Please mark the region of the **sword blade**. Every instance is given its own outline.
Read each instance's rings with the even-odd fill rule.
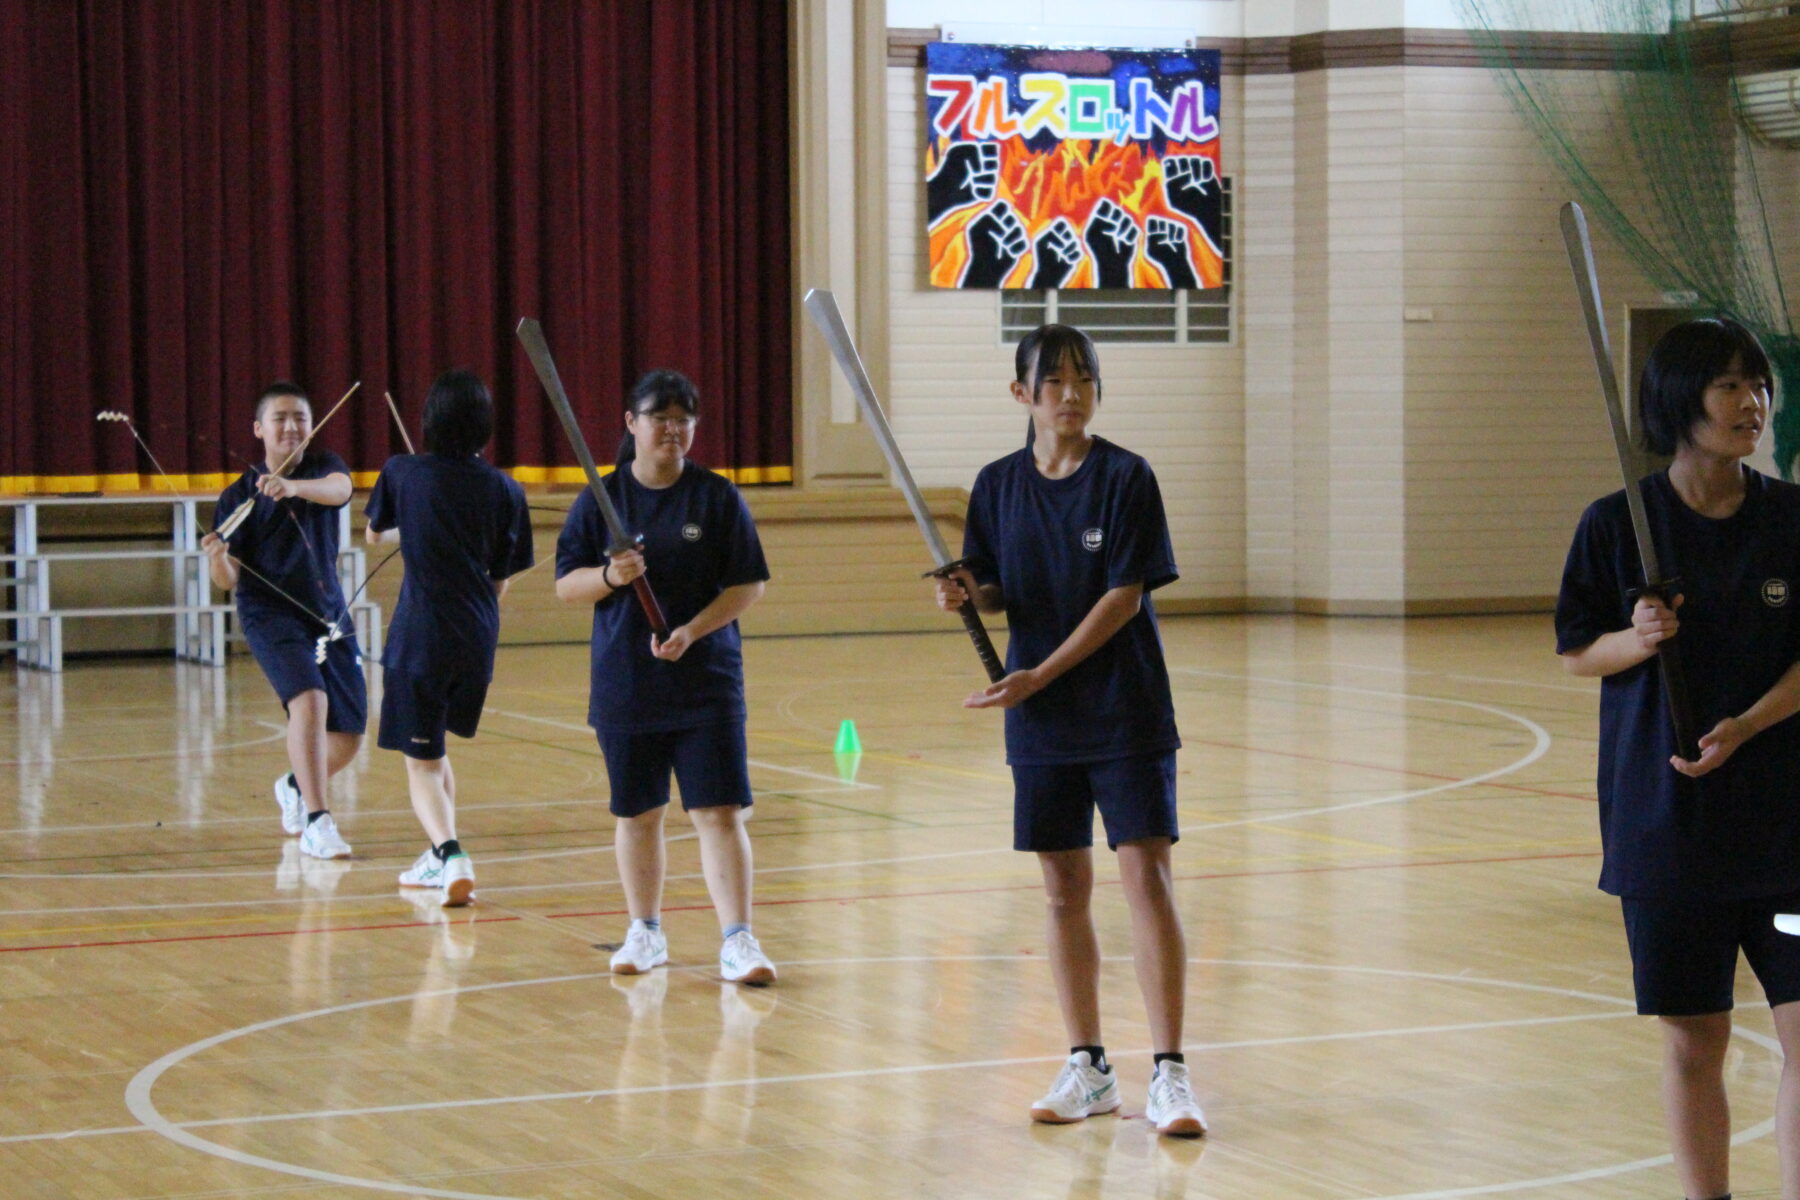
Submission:
[[[1600,308],[1597,274],[1585,216],[1579,205],[1569,201],[1561,209],[1561,227],[1582,308],[1609,419],[1646,587],[1656,587],[1663,579],[1641,494],[1644,465],[1626,426],[1623,403],[1614,370],[1609,338]]]
[[[831,353],[849,382],[859,407],[905,498],[936,565],[942,567],[950,563],[952,558],[898,447],[833,294],[829,290],[811,289],[802,300],[809,314],[824,336]]]
[[[611,543],[607,550],[609,556],[636,549],[639,541],[626,532],[602,480],[576,418],[544,338],[540,323],[533,318],[520,318],[516,332],[555,410],[583,469],[591,492],[596,500]],[[631,581],[631,585],[651,627],[659,636],[666,637],[670,630],[646,576],[640,575]]]
[[[1613,366],[1609,339],[1601,313],[1597,275],[1585,215],[1578,204],[1568,201],[1561,210],[1561,228],[1580,299],[1608,413],[1644,581],[1644,592],[1672,604],[1674,587],[1662,574],[1642,497],[1643,460],[1631,440],[1625,424],[1623,404]],[[1691,762],[1700,758],[1692,707],[1686,682],[1681,639],[1678,634],[1658,644],[1656,655],[1665,703],[1669,713],[1678,755]]]
[[[611,554],[634,548],[636,540],[627,534],[609,495],[604,488],[600,474],[574,414],[568,397],[537,320],[526,317],[519,321],[516,332],[575,452],[597,502],[611,542],[607,551]]]

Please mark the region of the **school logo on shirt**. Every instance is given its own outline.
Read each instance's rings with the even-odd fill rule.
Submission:
[[[1784,606],[1788,601],[1790,594],[1790,588],[1788,583],[1785,579],[1777,578],[1771,578],[1762,585],[1762,599],[1767,606],[1778,608]]]
[[[702,537],[702,531],[700,525],[693,523],[689,523],[682,527],[681,534],[685,541],[696,542]]]
[[[1103,542],[1103,531],[1098,527],[1093,527],[1084,531],[1081,537],[1082,547],[1091,552],[1096,552],[1101,549]]]

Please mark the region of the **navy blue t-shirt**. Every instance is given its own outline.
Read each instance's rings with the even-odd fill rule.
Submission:
[[[429,453],[395,456],[384,467],[365,508],[371,528],[379,532],[399,528],[405,575],[383,652],[384,666],[412,675],[442,678],[475,674],[491,680],[499,626],[499,607],[493,584],[533,565],[534,556],[528,507],[521,485],[477,457],[449,458]]]
[[[630,733],[674,730],[745,719],[745,708],[740,631],[735,621],[694,642],[675,663],[655,658],[650,649],[652,631],[632,588],[625,586],[595,604],[591,642],[590,726],[613,732]],[[676,483],[656,490],[639,483],[628,466],[612,471],[603,482],[627,532],[643,535],[646,574],[671,630],[689,621],[727,588],[770,578],[754,523],[737,489],[724,477],[688,461]],[[584,490],[573,503],[557,545],[556,576],[604,564],[608,537],[595,496]]]
[[[1050,480],[1039,471],[1029,447],[983,467],[971,492],[963,550],[979,583],[1001,586],[1010,632],[1006,666],[1009,672],[1037,665],[1062,644],[1109,589],[1133,584],[1144,586],[1142,609],[1093,654],[1021,704],[1005,711],[1007,763],[1018,766],[1090,762],[1165,752],[1179,748],[1170,685],[1150,592],[1178,578],[1158,483],[1145,459],[1096,436],[1087,456],[1072,475]]]
[[[1656,656],[1602,680],[1597,791],[1604,857],[1599,886],[1609,893],[1631,897],[1723,900],[1764,897],[1800,889],[1800,721],[1790,717],[1744,743],[1723,766],[1695,781],[1669,766],[1675,740],[1663,696]],[[1726,519],[1708,519],[1683,504],[1664,471],[1646,478],[1644,500],[1661,567],[1681,580],[1679,644],[1698,736],[1756,703],[1800,655],[1800,488],[1746,469],[1747,491],[1739,511]],[[1630,627],[1633,602],[1626,593],[1643,579],[1623,490],[1595,502],[1583,515],[1567,559],[1556,611],[1557,653],[1578,651],[1606,633]]]
[[[255,470],[245,473],[221,493],[213,516],[214,531],[245,501],[256,496],[256,506],[229,539],[230,553],[293,598],[284,598],[247,570],[240,573],[234,601],[246,632],[273,632],[277,627],[298,622],[306,637],[316,637],[325,631],[319,619],[336,620],[344,615],[345,602],[338,578],[340,505],[328,506],[296,498],[277,501],[258,493],[255,484],[266,472]],[[342,458],[326,450],[310,448],[285,474],[293,480],[318,480],[334,474],[350,474]],[[294,600],[307,607],[304,613],[295,608]]]

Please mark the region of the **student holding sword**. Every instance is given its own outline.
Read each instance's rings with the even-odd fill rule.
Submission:
[[[1674,460],[1641,480],[1643,531],[1652,540],[1645,560],[1624,490],[1597,501],[1585,511],[1568,554],[1556,610],[1557,650],[1571,674],[1601,678],[1598,797],[1604,856],[1599,886],[1621,900],[1639,1013],[1659,1017],[1664,1039],[1663,1095],[1676,1169],[1689,1200],[1728,1197],[1730,1122],[1722,1070],[1731,1033],[1736,963],[1741,949],[1763,987],[1785,1056],[1775,1115],[1785,1199],[1800,1200],[1800,942],[1776,931],[1774,916],[1800,907],[1800,723],[1790,719],[1800,705],[1800,489],[1746,466],[1769,422],[1772,369],[1756,338],[1732,320],[1707,318],[1678,324],[1657,342],[1643,367],[1640,388],[1643,439],[1649,451]],[[1680,748],[1664,682],[1665,655],[1679,643],[1697,747]],[[1642,588],[1646,560],[1679,569],[1682,581],[1657,593]]]

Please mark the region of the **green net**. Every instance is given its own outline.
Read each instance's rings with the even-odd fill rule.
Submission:
[[[1800,341],[1794,334],[1762,192],[1763,156],[1782,152],[1756,140],[1734,116],[1731,46],[1736,25],[1725,20],[1692,20],[1689,0],[1457,0],[1473,39],[1507,95],[1546,150],[1593,222],[1607,230],[1649,280],[1665,291],[1692,294],[1692,308],[1730,316],[1758,334],[1777,373],[1774,455],[1783,476],[1792,479],[1800,446],[1800,403],[1788,401],[1800,384]],[[1523,30],[1562,30],[1557,43],[1588,58],[1578,69],[1550,69],[1534,64],[1542,39]]]

